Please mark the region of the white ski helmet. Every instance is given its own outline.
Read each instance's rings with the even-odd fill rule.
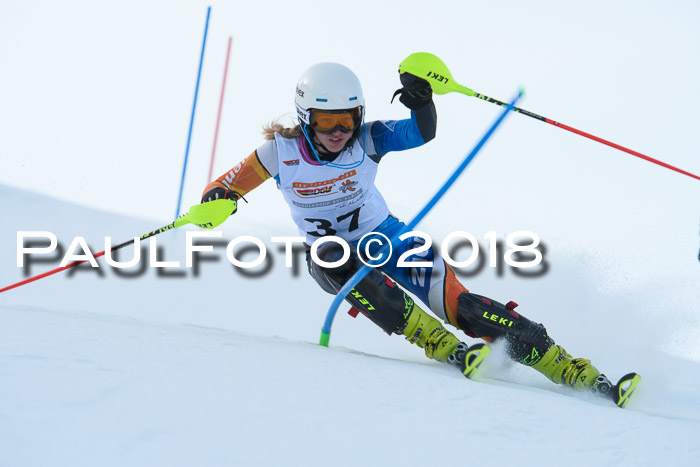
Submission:
[[[325,62],[313,65],[303,73],[297,83],[295,101],[299,119],[306,125],[310,125],[310,109],[331,110],[350,109],[360,107],[364,118],[364,98],[360,82],[356,75],[348,68],[343,65],[336,63]]]

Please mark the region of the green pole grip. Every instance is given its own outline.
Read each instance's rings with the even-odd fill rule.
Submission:
[[[322,330],[321,333],[320,342],[319,340],[319,345],[326,347],[328,347],[330,338],[330,333],[331,332],[327,333]]]

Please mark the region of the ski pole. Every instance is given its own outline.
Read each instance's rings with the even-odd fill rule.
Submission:
[[[212,229],[224,222],[233,212],[236,208],[236,201],[227,199],[220,199],[190,207],[190,212],[181,216],[172,223],[168,225],[144,234],[139,237],[140,241],[172,229],[177,228],[190,223],[202,228],[208,229]],[[54,269],[18,282],[0,289],[1,293],[79,265],[88,261],[86,260],[80,260]],[[121,243],[110,248],[110,252],[115,251],[130,245],[135,242],[135,237],[128,241]],[[94,255],[95,258],[105,255],[106,249]]]
[[[476,97],[482,100],[502,106],[507,106],[507,103],[492,98],[474,91],[456,82],[447,67],[441,59],[431,53],[414,53],[407,57],[399,66],[399,71],[409,73],[429,81],[435,94],[441,95],[451,92],[458,92],[470,96]],[[669,169],[698,180],[700,180],[700,176],[691,173],[617,144],[588,133],[514,106],[514,111],[585,137]]]
[[[416,216],[411,220],[407,226],[392,236],[388,244],[384,245],[377,253],[377,257],[382,257],[390,245],[394,246],[397,242],[398,238],[406,232],[410,232],[428,213],[436,204],[453,184],[474,158],[479,151],[512,109],[523,94],[521,89],[517,95],[486,132],[456,170]],[[336,295],[328,311],[321,333],[319,345],[328,347],[333,320],[341,303],[350,292],[370,271],[373,267],[365,264],[348,280]]]

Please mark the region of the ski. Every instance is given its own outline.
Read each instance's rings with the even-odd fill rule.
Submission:
[[[477,343],[461,351],[456,357],[459,362],[460,369],[466,378],[472,379],[479,373],[479,369],[491,352],[490,348],[487,344],[481,343]],[[612,400],[619,408],[625,408],[634,395],[637,387],[641,381],[641,376],[636,373],[632,372],[625,375],[611,388],[604,392],[593,391]],[[490,381],[487,378],[486,382]]]
[[[478,370],[481,365],[491,352],[491,349],[485,344],[479,343],[471,346],[467,349],[461,367],[462,372],[467,379],[472,379],[477,374]]]
[[[611,392],[613,400],[618,407],[625,408],[633,396],[637,387],[641,381],[641,376],[633,372],[627,374],[620,379]]]

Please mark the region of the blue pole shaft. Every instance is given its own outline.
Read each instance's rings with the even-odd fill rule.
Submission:
[[[200,56],[194,99],[189,127],[189,128],[184,161],[178,198],[176,212],[174,218],[178,217],[180,213],[181,203],[185,179],[187,165],[193,127],[196,107],[203,63],[208,30],[211,8],[209,5],[207,12],[204,35]]]
[[[524,91],[520,90],[516,96],[482,137],[473,149],[445,183],[419,213],[410,221],[408,225],[393,236],[390,240],[392,248],[399,243],[398,238],[404,233],[413,230],[416,226],[428,213],[436,204],[453,184],[473,159],[486,142],[505,118],[509,111],[513,110],[515,105],[522,95]],[[345,298],[350,292],[370,271],[372,267],[364,264],[345,284],[337,294],[332,303],[327,314],[321,333],[320,345],[328,346],[332,324],[335,316],[340,305]],[[390,248],[386,244],[377,254],[378,257],[382,257],[384,252]]]

